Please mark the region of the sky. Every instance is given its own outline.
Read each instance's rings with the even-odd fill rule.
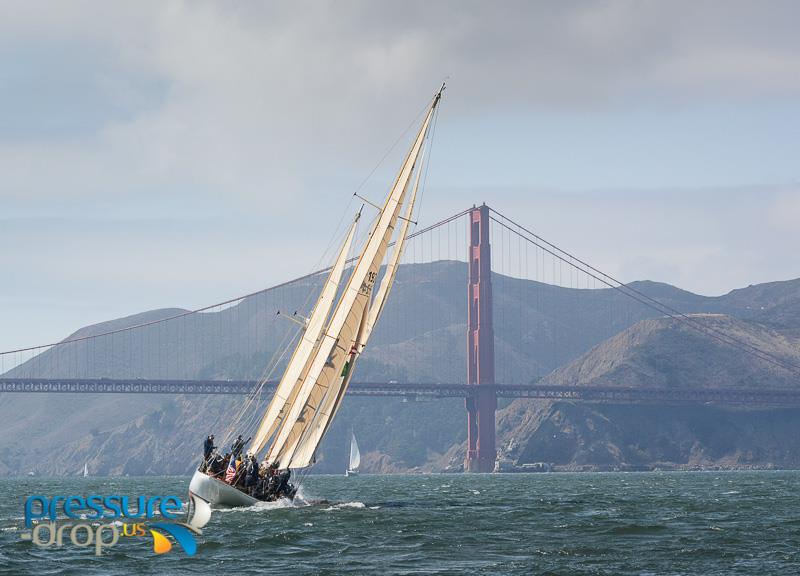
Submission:
[[[316,269],[343,215],[355,209],[351,196],[446,78],[448,85],[438,119],[420,226],[484,201],[603,270],[626,281],[645,279],[667,282],[701,294],[718,295],[749,284],[800,277],[800,35],[798,2],[681,1],[525,2],[414,1],[266,2],[0,2],[0,351],[57,340],[81,326],[150,309],[175,306],[193,308],[256,290]],[[399,145],[368,181],[361,192],[379,202],[400,162]]]

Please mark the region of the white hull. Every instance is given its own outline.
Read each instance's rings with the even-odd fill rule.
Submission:
[[[356,470],[353,470],[350,469],[346,470],[346,476],[358,476],[359,474],[360,473]]]
[[[200,497],[207,501],[213,506],[237,507],[242,506],[250,506],[258,502],[258,500],[248,495],[220,480],[209,476],[197,470],[194,474],[190,483],[189,490]]]

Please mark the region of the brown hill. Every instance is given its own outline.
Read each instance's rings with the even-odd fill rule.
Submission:
[[[517,400],[498,414],[498,443],[505,456],[522,462],[546,461],[569,468],[684,467],[800,467],[800,409],[752,409],[715,406],[665,406],[617,405],[527,400]],[[799,386],[798,373],[754,357],[688,327],[686,323],[667,318],[643,321],[602,343],[568,365],[545,378],[543,382],[603,386],[663,387],[669,388],[722,387],[774,388]],[[770,327],[717,314],[692,315],[693,321],[725,333],[800,366],[800,340]]]

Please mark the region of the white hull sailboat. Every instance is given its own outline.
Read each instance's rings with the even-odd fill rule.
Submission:
[[[346,476],[355,476],[359,474],[360,459],[360,453],[354,432],[351,431],[351,441],[349,461],[348,467],[346,471]]]
[[[84,478],[89,476],[88,469],[88,463],[85,463],[84,466],[83,470],[82,475]]]
[[[189,489],[213,505],[246,506],[258,501],[293,497],[297,489],[288,482],[291,473],[306,469],[314,464],[317,450],[339,408],[350,383],[358,357],[362,353],[381,314],[393,283],[408,234],[423,167],[423,152],[444,85],[433,98],[390,191],[378,213],[344,287],[340,286],[353,242],[361,211],[355,217],[309,318],[302,321],[302,333],[282,377],[254,435],[250,450],[253,455],[264,455],[254,486],[252,477],[242,481],[242,475],[231,476],[231,484],[219,479],[219,470],[210,470],[214,477],[207,474],[207,462],[194,475]],[[377,290],[373,290],[384,263],[385,270]],[[359,461],[349,467],[356,472]]]

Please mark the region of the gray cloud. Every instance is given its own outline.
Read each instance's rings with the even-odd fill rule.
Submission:
[[[303,195],[335,171],[364,171],[446,75],[452,76],[447,112],[453,121],[468,121],[476,116],[556,109],[590,109],[635,105],[677,106],[688,100],[789,100],[800,93],[800,44],[793,25],[800,20],[800,6],[793,2],[772,2],[767,9],[753,2],[402,2],[313,2],[261,4],[153,2],[122,5],[88,3],[7,5],[0,29],[3,60],[23,58],[32,48],[47,56],[19,64],[34,68],[35,86],[19,77],[4,78],[3,94],[26,106],[27,114],[14,114],[15,131],[0,137],[0,167],[8,177],[0,192],[4,196],[53,195],[51,180],[67,183],[58,193],[98,195],[136,193],[180,187],[221,190],[248,203],[280,191]],[[36,117],[48,119],[51,126],[88,126],[92,131],[50,138],[35,130],[21,143],[16,134],[25,120],[35,127]]]

